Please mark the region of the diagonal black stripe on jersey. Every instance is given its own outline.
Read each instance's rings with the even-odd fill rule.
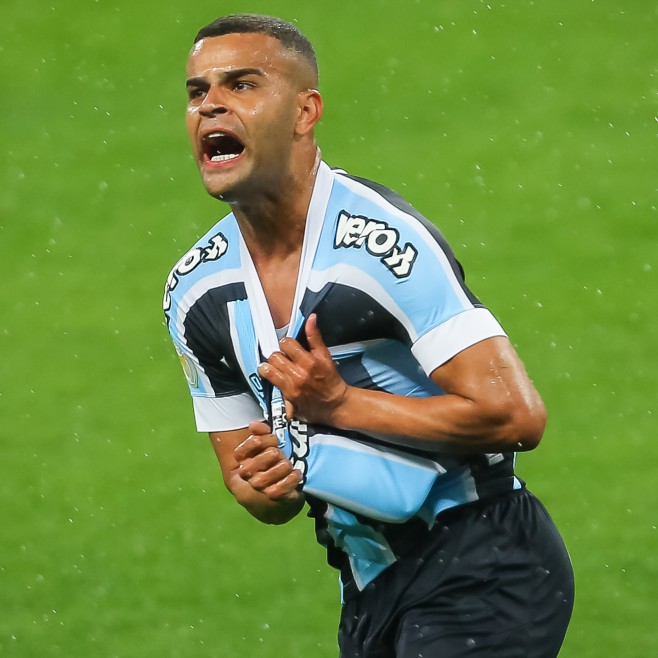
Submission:
[[[217,397],[229,396],[251,391],[242,373],[232,345],[227,304],[233,301],[246,299],[246,292],[244,284],[240,282],[226,285],[209,290],[196,301],[187,313],[184,323],[188,346],[197,357],[209,380]]]
[[[397,193],[382,185],[367,179],[350,175],[341,170],[335,170],[336,174],[346,177],[367,187],[375,192],[399,210],[412,216],[420,222],[430,233],[445,254],[457,279],[468,298],[474,306],[479,307],[483,305],[465,283],[465,273],[461,264],[455,256],[449,244],[437,227],[419,212],[407,201]]]
[[[396,339],[410,346],[411,340],[403,325],[376,300],[363,291],[343,284],[327,283],[318,293],[307,289],[302,300],[301,309],[303,316],[307,318],[312,312],[318,315],[318,327],[325,343],[328,347],[377,339]],[[302,345],[309,347],[302,329],[297,337]]]

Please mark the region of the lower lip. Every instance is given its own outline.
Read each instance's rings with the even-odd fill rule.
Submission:
[[[244,150],[236,157],[228,160],[220,161],[212,161],[206,152],[203,156],[203,164],[204,168],[209,169],[222,169],[230,166],[238,162],[243,158],[245,152]]]

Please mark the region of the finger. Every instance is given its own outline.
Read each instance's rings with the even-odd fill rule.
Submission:
[[[259,375],[281,390],[284,394],[290,391],[293,382],[303,381],[306,373],[303,367],[294,364],[281,353],[277,352],[270,356],[268,362],[261,363],[258,368]]]
[[[246,459],[240,463],[238,468],[240,477],[248,481],[255,477],[260,473],[268,471],[280,463],[286,463],[291,467],[289,462],[276,447],[269,447],[264,451],[252,457]]]
[[[292,338],[286,337],[280,341],[281,350],[291,363],[291,366],[297,365],[307,369],[312,365],[313,361],[312,357],[309,352],[299,342]]]
[[[295,416],[295,409],[293,403],[288,400],[284,400],[285,410],[286,415],[287,419],[293,419]]]
[[[269,363],[263,362],[258,367],[258,372],[259,376],[266,380],[274,386],[282,390],[287,381],[286,376],[274,366]]]
[[[263,493],[273,500],[276,500],[287,496],[297,490],[303,478],[303,476],[299,470],[295,469],[283,479],[276,483],[264,489]]]
[[[268,358],[267,362],[285,376],[298,376],[303,367],[303,366],[297,363],[282,352],[276,351]]]
[[[277,440],[275,436],[271,434],[267,434],[265,435],[251,435],[236,447],[233,454],[236,461],[241,462],[248,458],[253,457],[271,447],[277,447]]]
[[[267,422],[263,421],[253,421],[249,424],[248,429],[251,435],[262,435],[271,434],[271,427]]]
[[[260,471],[256,473],[249,479],[249,483],[253,489],[263,492],[267,488],[273,487],[279,484],[291,474],[292,470],[291,464],[287,460],[278,462],[269,469],[264,471]]]

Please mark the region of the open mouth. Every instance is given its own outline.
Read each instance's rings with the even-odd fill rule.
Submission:
[[[216,131],[203,137],[202,144],[204,158],[211,162],[218,163],[230,161],[240,156],[244,150],[244,146],[238,139],[231,135],[220,131]]]

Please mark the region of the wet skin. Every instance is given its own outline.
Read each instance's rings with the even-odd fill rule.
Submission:
[[[201,40],[192,48],[187,65],[187,89],[188,97],[186,122],[194,156],[208,194],[232,203],[247,199],[252,195],[274,194],[280,191],[293,166],[292,159],[300,115],[300,101],[315,81],[313,73],[298,54],[282,47],[278,40],[263,34],[231,34]],[[213,163],[204,149],[204,137],[218,131],[226,133],[239,141],[244,147],[236,158]]]

